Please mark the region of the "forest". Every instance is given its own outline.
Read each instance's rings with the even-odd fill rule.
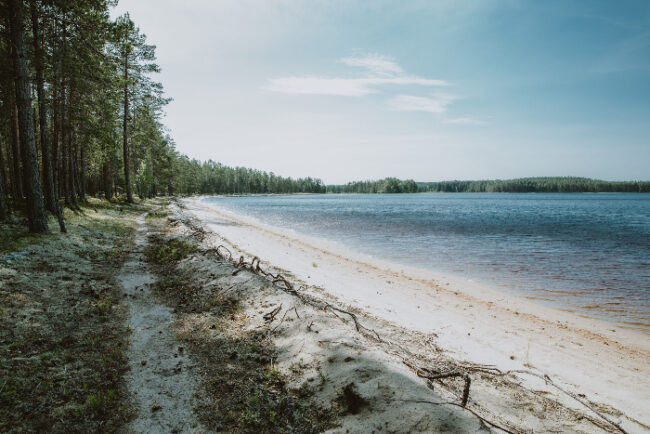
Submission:
[[[344,185],[329,185],[325,188],[328,193],[415,193],[418,191],[418,187],[415,181],[411,180],[400,180],[396,178],[389,177],[384,179],[375,181],[360,181],[350,182]]]
[[[350,182],[344,185],[327,185],[326,189],[327,193],[405,193],[428,192],[475,193],[490,193],[494,192],[523,193],[533,192],[548,193],[563,192],[567,193],[588,192],[650,192],[650,181],[607,181],[576,177],[534,177],[506,180],[452,181],[428,182],[416,182],[412,180],[400,180],[396,178],[387,178],[375,181],[362,181]]]
[[[434,182],[417,182],[418,192],[497,192],[526,193],[530,192],[547,193],[606,192],[650,192],[650,181],[607,181],[577,177],[533,177],[507,180],[450,181]]]
[[[61,206],[75,210],[90,195],[133,203],[135,194],[143,198],[163,194],[321,193],[326,190],[319,179],[293,179],[251,169],[228,167],[211,161],[202,162],[177,153],[173,140],[162,122],[165,105],[171,100],[164,95],[162,85],[153,78],[160,69],[156,63],[155,48],[127,14],[111,20],[108,9],[115,3],[107,0],[8,0],[0,4],[0,167],[0,221],[15,221],[15,215],[26,215],[30,232],[49,232],[47,213],[58,217],[60,229],[65,232]]]

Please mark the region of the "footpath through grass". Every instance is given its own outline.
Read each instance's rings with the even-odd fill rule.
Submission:
[[[120,286],[114,279],[132,246],[135,217],[150,208],[152,204],[126,205],[91,199],[79,212],[66,211],[67,234],[55,233],[56,224],[52,223],[53,234],[47,235],[29,235],[25,228],[17,225],[0,225],[0,432],[113,432],[124,426],[132,416],[124,378],[127,367],[125,352],[130,342]]]

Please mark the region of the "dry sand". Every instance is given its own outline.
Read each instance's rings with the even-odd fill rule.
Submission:
[[[204,205],[196,198],[183,201],[188,211],[221,237],[213,243],[224,243],[239,252],[260,257],[265,265],[289,272],[293,280],[305,282],[306,291],[321,296],[331,296],[346,304],[356,307],[381,320],[404,327],[405,335],[410,330],[429,336],[435,336],[435,344],[445,350],[446,355],[472,364],[491,365],[503,371],[522,370],[548,376],[577,399],[572,398],[529,374],[514,374],[524,387],[538,395],[553,399],[565,407],[591,414],[584,404],[596,409],[629,432],[650,432],[650,339],[647,334],[580,317],[561,311],[537,305],[525,299],[501,293],[467,280],[449,278],[423,270],[389,263],[349,251],[336,244],[263,225],[249,218]],[[526,417],[520,417],[520,423],[526,426]],[[529,422],[531,428],[537,425],[531,418]],[[494,411],[500,411],[492,401]],[[512,411],[512,405],[502,411]]]
[[[157,302],[151,293],[149,285],[155,281],[154,276],[150,274],[142,251],[146,243],[145,214],[136,219],[137,226],[134,249],[118,276],[124,290],[126,303],[129,308],[129,325],[132,331],[128,353],[130,371],[127,377],[128,387],[132,394],[137,410],[137,415],[128,428],[130,432],[141,433],[186,432],[204,432],[193,412],[198,388],[193,364],[188,354],[183,349],[172,333],[174,315],[171,308]]]

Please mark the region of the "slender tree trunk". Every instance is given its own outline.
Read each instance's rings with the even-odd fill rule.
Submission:
[[[4,158],[2,149],[2,145],[0,143],[0,221],[6,221],[10,220],[10,213],[8,208],[6,190],[5,182],[4,163]]]
[[[81,196],[81,191],[79,171],[79,155],[77,139],[76,136],[71,149],[71,160],[72,176],[73,188],[76,197],[83,201],[83,199]]]
[[[53,120],[52,124],[53,129],[52,138],[52,160],[51,164],[53,169],[54,196],[58,204],[58,199],[62,196],[60,162],[61,119],[62,83],[62,61],[59,55],[56,65],[52,91],[53,101]],[[52,32],[56,38],[58,34],[58,21],[55,17],[54,24],[54,29]]]
[[[47,105],[44,86],[45,82],[43,72],[43,53],[37,5],[35,0],[30,0],[30,6],[33,36],[34,54],[35,61],[34,65],[36,73],[36,83],[38,103],[38,111],[40,126],[41,152],[43,179],[43,189],[46,207],[50,211],[56,214],[58,207],[55,198],[52,166],[51,165],[50,141],[49,140],[47,120]]]
[[[101,156],[102,160],[102,187],[104,194],[105,199],[109,201],[112,199],[112,189],[108,155],[107,156],[106,146],[103,140],[100,143]],[[103,118],[103,126],[105,129],[105,118]]]
[[[51,164],[53,169],[53,196],[58,203],[58,199],[61,195],[59,162],[60,160],[59,155],[60,129],[61,131],[60,114],[60,99],[58,79],[55,79],[53,91],[54,100],[53,105],[53,119],[52,160]]]
[[[79,207],[76,195],[74,177],[74,171],[72,154],[73,150],[73,145],[72,147],[73,140],[72,133],[73,133],[69,118],[70,116],[68,112],[67,136],[66,151],[65,161],[66,160],[67,183],[67,187],[69,195],[71,206],[75,209],[79,209]]]
[[[86,202],[86,164],[85,145],[82,143],[80,146],[80,166],[79,187],[80,187],[79,191],[82,202]]]
[[[61,127],[61,165],[60,163],[61,183],[65,204],[71,208],[75,208],[73,202],[73,195],[71,189],[69,163],[69,150],[70,142],[69,137],[71,133],[66,114],[67,104],[66,105],[67,95],[67,91],[65,87],[65,82],[62,85],[62,98],[60,103],[61,113],[60,117]]]
[[[20,138],[19,130],[18,111],[16,104],[12,104],[12,164],[13,162],[11,176],[13,189],[12,194],[14,204],[22,200],[24,196],[23,185],[23,177],[21,165]]]
[[[123,126],[123,157],[125,180],[125,184],[128,203],[134,203],[130,179],[129,157],[128,146],[128,121],[129,105],[128,82],[129,77],[128,74],[128,52],[125,53],[124,60],[124,103]]]
[[[112,198],[112,179],[110,170],[108,162],[104,162],[102,167],[104,195],[106,199],[110,201]]]
[[[16,94],[23,161],[23,166],[25,173],[25,182],[27,212],[30,232],[37,233],[48,233],[49,231],[39,172],[37,151],[34,134],[32,114],[32,104],[28,80],[29,74],[24,29],[24,13],[22,0],[9,0],[10,7],[11,39],[14,46],[14,58]]]

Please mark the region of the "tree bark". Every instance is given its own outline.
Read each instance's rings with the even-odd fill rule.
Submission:
[[[73,189],[81,201],[85,200],[81,193],[82,189],[80,179],[79,159],[78,140],[73,141],[73,146],[71,150],[71,163],[72,171]]]
[[[67,172],[66,181],[70,204],[74,209],[79,209],[79,206],[77,200],[75,188],[73,160],[72,156],[73,148],[72,126],[68,115],[68,123],[66,127],[67,133],[67,141],[65,151],[65,164],[66,166],[65,171]]]
[[[128,121],[129,105],[128,82],[129,77],[128,72],[128,52],[125,46],[124,65],[124,103],[123,126],[123,157],[125,181],[125,185],[128,203],[134,203],[130,179],[129,157],[128,146]]]
[[[29,72],[25,40],[24,23],[24,13],[22,0],[9,0],[10,12],[11,41],[14,47],[14,68],[16,91],[16,100],[18,108],[19,128],[25,183],[26,200],[29,231],[33,233],[48,233],[49,231],[39,171],[37,151],[34,134],[32,111],[32,104],[29,85]]]
[[[5,181],[4,164],[4,160],[2,146],[0,143],[0,221],[6,221],[10,220],[10,213],[8,208],[6,190]]]
[[[60,119],[60,105],[61,97],[58,82],[58,78],[55,78],[55,81],[53,89],[53,113],[52,156],[51,165],[53,169],[53,195],[56,201],[61,197],[61,184],[59,180],[61,176],[59,166],[60,161],[59,154],[60,154],[59,149],[61,124]]]
[[[58,206],[55,197],[52,166],[50,149],[51,149],[48,132],[47,117],[47,105],[44,86],[45,82],[43,72],[43,53],[39,22],[38,17],[38,9],[35,0],[30,0],[30,6],[33,36],[34,54],[35,61],[34,65],[36,73],[36,82],[38,105],[38,111],[40,126],[41,151],[43,180],[43,189],[46,208],[53,213],[57,213]]]
[[[80,172],[79,181],[80,189],[79,191],[82,202],[86,202],[86,162],[85,145],[82,143],[80,146]]]
[[[14,102],[12,105],[12,121],[11,125],[12,129],[12,169],[11,173],[12,193],[13,200],[15,205],[24,198],[23,183],[23,177],[21,165],[20,139],[18,121],[18,111],[17,106]]]

